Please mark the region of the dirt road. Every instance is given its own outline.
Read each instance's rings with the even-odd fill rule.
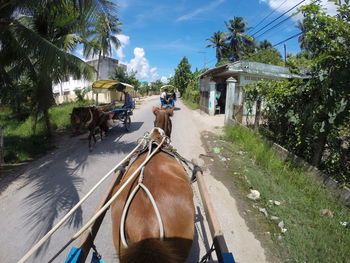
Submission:
[[[18,261],[25,252],[59,220],[99,179],[134,148],[136,140],[152,128],[154,117],[151,111],[152,106],[159,106],[158,96],[144,99],[140,108],[135,110],[132,122],[132,133],[126,133],[122,127],[112,129],[110,134],[106,140],[99,141],[91,153],[87,150],[86,135],[63,139],[59,149],[33,163],[29,169],[5,190],[0,196],[0,262],[7,263]],[[229,248],[233,253],[237,262],[266,262],[265,253],[259,242],[249,230],[245,222],[238,212],[235,201],[226,187],[206,170],[205,178]],[[198,156],[207,153],[202,145],[200,134],[204,129],[219,132],[215,127],[224,125],[222,116],[210,117],[197,111],[190,111],[179,100],[173,119],[172,143],[183,156],[190,159],[195,158],[206,168],[206,164]],[[56,232],[49,242],[33,257],[27,262],[47,262],[58,250],[91,216],[109,182],[107,181],[82,207],[64,227]],[[199,194],[195,192],[195,202],[197,218],[195,239],[190,257],[187,262],[198,262],[211,245],[211,238],[206,224],[204,212],[199,201]],[[105,262],[118,262],[112,243],[110,214],[107,214],[98,235],[95,243]],[[69,250],[67,250],[54,262],[64,262]]]

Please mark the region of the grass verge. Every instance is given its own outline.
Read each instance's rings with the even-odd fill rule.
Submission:
[[[193,102],[189,100],[182,98],[183,101],[185,105],[189,107],[190,109],[195,110],[200,108],[198,103]]]
[[[243,176],[247,179],[246,184],[260,192],[262,197],[255,205],[266,208],[269,215],[275,215],[280,219],[276,221],[266,218],[271,226],[270,230],[272,239],[276,247],[275,251],[283,262],[350,262],[350,229],[342,226],[340,222],[349,221],[350,217],[350,210],[341,204],[327,191],[323,185],[316,180],[315,176],[280,159],[277,153],[257,134],[252,131],[240,126],[232,126],[225,129],[225,139],[238,146],[236,151],[241,151],[240,159],[245,158],[244,164],[231,160],[232,175],[236,177]],[[333,212],[333,217],[320,215],[320,209],[328,209]],[[287,232],[282,234],[277,224],[283,220]],[[276,200],[282,202],[279,206],[270,204],[268,200]]]
[[[0,124],[3,128],[4,135],[5,155],[5,163],[13,163],[31,160],[45,153],[54,147],[50,139],[45,136],[45,130],[42,118],[39,118],[35,135],[32,130],[33,122],[32,117],[28,117],[24,122],[20,122],[12,118],[10,110],[3,109],[0,113]],[[49,110],[52,127],[54,131],[59,132],[70,130],[70,114],[73,108],[73,107],[82,106],[87,103],[69,103],[53,107]]]

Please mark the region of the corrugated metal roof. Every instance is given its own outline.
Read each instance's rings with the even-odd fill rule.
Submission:
[[[244,73],[262,75],[278,77],[283,78],[305,78],[305,77],[298,75],[290,73],[289,69],[285,67],[268,64],[260,63],[256,62],[240,61],[232,63],[214,68],[210,69],[205,72],[200,76],[201,78],[210,75],[214,76],[219,73],[223,72],[223,70],[232,73]]]

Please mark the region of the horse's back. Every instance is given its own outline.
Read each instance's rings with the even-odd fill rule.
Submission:
[[[187,175],[182,166],[172,157],[165,153],[161,152],[153,157],[148,163],[145,168],[143,182],[152,194],[158,207],[164,227],[166,244],[182,258],[179,262],[183,262],[190,250],[194,234],[194,215],[193,192]],[[145,240],[159,239],[159,226],[154,209],[148,197],[142,189],[139,189],[132,202],[129,208],[125,226],[125,231],[128,242],[135,243]],[[119,228],[122,211],[131,187],[137,185],[137,178],[133,183],[125,189],[112,205],[113,238],[117,249],[119,250]],[[123,179],[124,182],[137,168],[143,161],[146,156],[142,156],[131,165]],[[117,186],[114,193],[120,188]]]

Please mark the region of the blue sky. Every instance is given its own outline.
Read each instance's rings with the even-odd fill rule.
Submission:
[[[249,26],[253,27],[274,10],[276,11],[266,19],[257,29],[268,23],[296,4],[300,0],[177,0],[119,0],[118,5],[118,15],[122,23],[122,33],[119,37],[123,47],[113,53],[113,57],[128,65],[129,69],[138,70],[138,79],[151,81],[157,79],[164,79],[174,74],[175,69],[184,55],[188,58],[193,70],[203,68],[205,63],[208,67],[212,67],[216,64],[215,52],[214,48],[205,48],[207,44],[206,39],[213,35],[218,30],[226,32],[225,22],[237,15],[245,18]],[[300,17],[294,17],[258,38],[258,40],[267,40],[275,44],[299,32],[295,25]],[[299,51],[299,46],[296,38],[287,42],[287,53],[295,53]],[[282,20],[293,12],[290,12],[278,21]],[[282,51],[283,45],[277,47]],[[254,29],[248,33],[255,33]],[[257,36],[266,30],[262,30]]]

